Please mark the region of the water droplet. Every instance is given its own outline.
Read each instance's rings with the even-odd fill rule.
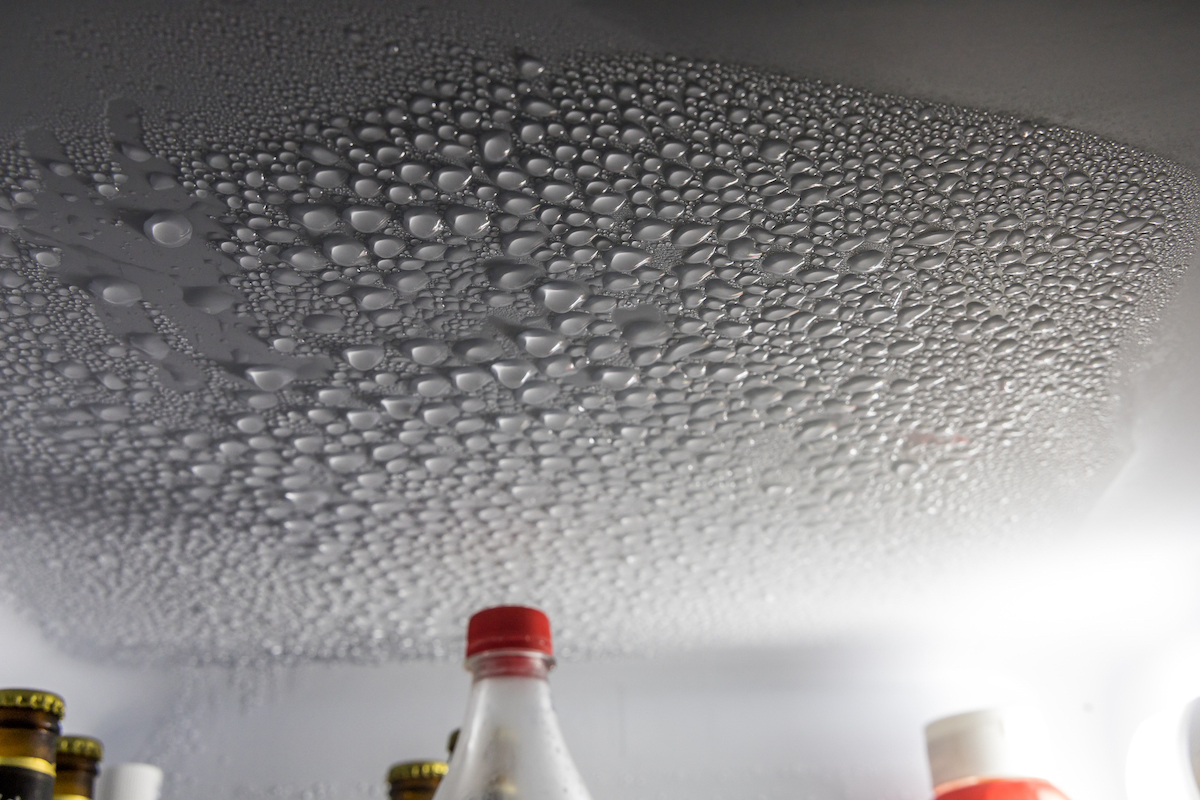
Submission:
[[[471,238],[482,236],[489,228],[489,218],[487,213],[481,209],[455,205],[448,208],[445,215],[446,222],[454,233]]]
[[[491,370],[501,384],[509,388],[516,388],[521,386],[536,373],[535,368],[527,362],[516,359],[505,359],[491,363]]]
[[[624,246],[616,246],[606,252],[604,258],[606,265],[611,269],[623,272],[630,272],[650,262],[650,253],[639,248]]]
[[[578,307],[586,297],[588,293],[584,285],[572,281],[554,280],[542,284],[535,289],[533,293],[534,300],[549,310],[558,313],[565,313]]]
[[[183,246],[192,238],[192,224],[182,213],[169,211],[160,211],[150,216],[144,224],[143,228],[146,236],[159,245],[172,248]]]
[[[514,396],[519,402],[535,405],[539,405],[549,402],[558,394],[559,389],[558,385],[548,381],[529,381],[518,388],[513,390]]]
[[[89,290],[104,302],[117,306],[130,306],[139,302],[142,298],[141,288],[133,282],[118,278],[103,277],[94,279],[88,284]]]
[[[513,290],[523,288],[544,275],[544,269],[539,265],[505,261],[494,262],[488,267],[486,272],[489,282],[498,289],[507,290]]]
[[[163,360],[169,355],[171,351],[169,346],[164,339],[156,334],[148,333],[135,333],[128,336],[126,342],[154,360]]]
[[[273,366],[255,366],[246,369],[246,376],[264,391],[271,392],[277,391],[296,379],[296,373],[286,368]]]
[[[665,323],[651,320],[634,320],[623,327],[623,337],[632,344],[639,345],[658,345],[668,340],[673,332],[673,328]]]
[[[441,216],[433,209],[420,207],[407,209],[402,216],[402,223],[406,231],[415,237],[421,239],[431,239],[435,237],[441,232],[443,223]]]
[[[348,236],[336,235],[327,238],[323,244],[323,252],[330,261],[340,266],[353,266],[367,263],[368,253],[366,247],[360,241]]]
[[[372,233],[379,230],[387,224],[391,219],[390,215],[386,210],[370,206],[351,206],[342,213],[347,222],[357,231],[364,233]]]
[[[883,268],[887,257],[885,252],[869,249],[865,249],[847,258],[847,266],[852,272],[864,273],[875,272]]]
[[[449,349],[445,343],[434,339],[426,338],[413,338],[400,343],[399,348],[400,352],[408,358],[420,365],[429,366],[439,364],[449,356]]]
[[[804,257],[793,253],[773,253],[762,259],[761,266],[764,271],[774,275],[784,276],[794,274],[804,263]]]
[[[302,205],[291,210],[290,214],[291,218],[303,225],[310,233],[323,234],[335,229],[339,221],[337,211],[330,206],[318,205]]]
[[[534,357],[546,357],[562,352],[566,346],[566,340],[560,335],[551,331],[540,329],[527,329],[518,333],[515,338],[518,346]]]
[[[950,241],[954,238],[954,232],[949,230],[943,230],[931,229],[915,236],[910,240],[912,244],[920,246],[935,246],[944,244]]]
[[[494,163],[500,163],[507,159],[513,149],[513,142],[510,134],[505,131],[489,131],[480,135],[478,142],[479,150],[481,156],[485,162]]]
[[[383,360],[385,352],[382,347],[374,345],[360,345],[347,348],[341,352],[347,362],[356,369],[366,371],[378,366]]]

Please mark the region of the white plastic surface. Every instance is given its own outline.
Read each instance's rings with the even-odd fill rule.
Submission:
[[[1128,800],[1200,800],[1190,757],[1192,749],[1190,716],[1194,703],[1187,706],[1168,708],[1146,719],[1136,730],[1130,743],[1126,759],[1126,775],[1125,786]]]
[[[590,800],[590,796],[568,751],[551,703],[548,682],[541,678],[504,676],[480,679],[473,684],[465,720],[446,775],[433,800],[479,800],[483,798],[502,798],[516,800]]]
[[[157,766],[141,763],[120,763],[105,768],[100,774],[97,800],[158,800],[163,782],[163,771]]]

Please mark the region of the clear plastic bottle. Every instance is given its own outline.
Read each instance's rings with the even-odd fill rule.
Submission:
[[[465,666],[474,676],[466,715],[445,776],[433,800],[591,800],[587,790],[567,750],[551,702],[547,675],[554,664],[550,623],[542,611],[521,606],[503,606],[482,610],[469,621]]]
[[[1068,800],[1062,793],[1047,781],[1024,776],[1008,737],[1009,729],[1003,714],[994,710],[981,710],[942,718],[928,724],[925,730],[927,747],[936,800]]]

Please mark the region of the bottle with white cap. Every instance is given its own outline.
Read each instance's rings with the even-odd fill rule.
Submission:
[[[938,719],[926,725],[925,734],[931,773],[937,800],[1066,800],[1065,796],[1047,781],[1026,776],[1011,740],[1011,725],[1002,712],[995,710],[979,710]]]
[[[101,774],[98,790],[98,800],[158,800],[163,782],[163,773],[160,768],[153,765],[141,763],[121,763],[109,767]]]
[[[551,701],[547,676],[554,664],[550,622],[542,611],[520,606],[503,606],[482,610],[469,619],[465,665],[474,677],[464,722],[446,771],[433,800],[591,800],[588,792],[566,748]]]

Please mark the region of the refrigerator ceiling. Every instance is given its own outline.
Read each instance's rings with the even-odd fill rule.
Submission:
[[[1167,161],[1087,134],[1005,116],[878,95],[739,66],[682,59],[521,50],[438,31],[449,22],[423,20],[426,34],[400,42],[352,23],[325,36],[335,12],[305,12],[321,56],[353,65],[332,88],[286,84],[269,71],[221,98],[176,98],[151,108],[128,99],[110,101],[101,121],[26,131],[6,156],[1,280],[7,295],[2,477],[10,495],[0,517],[10,553],[5,574],[55,635],[94,655],[225,661],[422,656],[454,651],[464,615],[484,603],[526,601],[554,611],[567,653],[787,638],[865,614],[887,591],[845,594],[1033,516],[1109,464],[1121,374],[1172,293],[1190,251],[1196,190],[1190,176]],[[267,60],[303,58],[265,24],[253,32]]]

